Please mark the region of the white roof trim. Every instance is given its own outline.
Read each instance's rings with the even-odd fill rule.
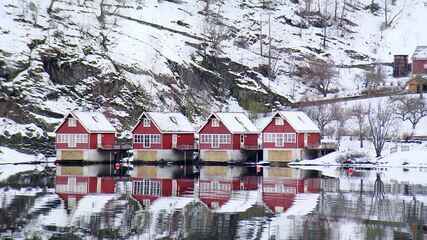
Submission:
[[[196,131],[191,123],[182,113],[176,112],[143,112],[139,118],[137,124],[133,127],[132,132],[133,133],[138,125],[141,124],[141,120],[143,116],[149,119],[159,131],[161,133],[195,133]],[[179,122],[174,122],[170,119],[171,117],[180,118],[176,120]],[[162,119],[167,122],[161,123],[159,117],[163,117],[168,119]],[[174,126],[171,126],[171,121]],[[176,130],[173,128],[176,127]]]
[[[116,133],[115,129],[108,120],[105,116],[105,115],[99,112],[78,112],[70,111],[70,112],[66,114],[60,124],[55,128],[54,132],[56,133],[69,117],[71,116],[77,120],[83,127],[88,133]],[[88,123],[84,121],[84,119],[80,118],[83,116],[78,116],[82,114],[97,114],[99,118],[101,116],[102,116],[100,120],[103,121],[103,124],[107,124],[104,129],[95,129],[97,128],[91,129],[88,125]]]
[[[320,129],[318,127],[304,112],[300,111],[279,111],[272,114],[272,115],[262,126],[258,126],[260,127],[260,131],[264,131],[267,126],[272,122],[277,115],[281,116],[282,118],[286,120],[293,129],[298,133],[320,133]],[[297,126],[299,125],[297,121],[304,122],[305,120],[306,127]],[[294,119],[292,119],[296,117],[297,118],[301,118],[300,120]],[[293,114],[297,116],[290,116],[289,115],[289,114]]]
[[[218,113],[211,113],[207,119],[197,132],[199,132],[204,128],[209,121],[209,119],[213,116],[217,119],[221,121],[226,128],[233,134],[257,134],[261,133],[259,131],[249,118],[242,112],[222,112]],[[226,120],[224,114],[231,115],[230,117],[235,118],[238,116],[244,118],[238,119],[235,120],[239,123],[239,127],[247,129],[243,131],[235,129],[237,128],[230,122]],[[243,120],[245,123],[240,122]]]

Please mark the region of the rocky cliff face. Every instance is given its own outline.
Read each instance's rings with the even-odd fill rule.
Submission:
[[[399,22],[380,32],[383,15],[381,8],[371,11],[370,0],[324,1],[308,6],[306,1],[294,1],[274,0],[269,1],[247,0],[226,1],[218,0],[188,1],[154,0],[4,0],[0,6],[0,117],[17,125],[34,123],[45,138],[52,131],[65,112],[72,109],[92,109],[106,112],[121,130],[129,129],[143,110],[158,110],[181,111],[197,122],[210,111],[227,110],[239,111],[245,110],[251,113],[261,112],[288,105],[293,101],[318,94],[300,78],[308,59],[332,59],[336,65],[343,66],[334,89],[341,94],[358,90],[357,78],[364,70],[359,66],[377,61],[390,61],[393,51],[398,48],[411,50],[414,41],[404,41],[408,45],[390,43],[385,37],[395,35]],[[389,7],[390,15],[400,12],[401,18],[410,19],[418,14],[410,12],[417,8],[424,8],[422,2],[414,1],[410,8],[399,0]],[[23,127],[21,135],[28,136]]]

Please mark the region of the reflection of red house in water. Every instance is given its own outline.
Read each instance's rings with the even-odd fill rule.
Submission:
[[[241,177],[241,168],[232,168],[221,166],[204,166],[201,171],[200,179],[197,184],[195,192],[196,192],[198,198],[208,207],[212,209],[216,209],[221,207],[229,201],[232,195],[233,191],[246,190],[254,190],[258,189],[258,181],[256,176]]]
[[[320,178],[307,178],[303,176],[299,176],[296,169],[282,168],[270,168],[263,173],[266,173],[263,179],[262,198],[267,207],[272,211],[276,213],[284,212],[293,205],[294,201],[298,194],[305,193],[320,193]]]
[[[161,197],[179,196],[180,197],[191,194],[194,186],[194,180],[185,178],[175,178],[176,174],[181,170],[178,166],[170,166],[162,168],[155,166],[142,165],[144,166],[136,166],[132,175],[131,181],[132,181],[132,196],[139,201],[145,206],[149,206],[156,200]]]
[[[95,193],[115,193],[115,180],[111,177],[97,177],[97,171],[93,171],[90,166],[57,166],[57,172],[55,188],[56,193],[64,200],[67,209],[73,209],[77,204],[79,200],[88,194]]]

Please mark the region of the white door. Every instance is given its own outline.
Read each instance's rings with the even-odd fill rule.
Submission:
[[[178,135],[174,134],[172,136],[172,147],[175,148],[176,148],[177,144],[177,136]]]
[[[97,134],[97,146],[100,147],[102,146],[102,134]]]
[[[212,135],[212,148],[219,148],[219,135]]]
[[[144,140],[143,138],[144,144],[144,148],[150,148],[151,143],[150,142],[150,135],[144,135]]]
[[[275,146],[278,147],[283,147],[284,145],[284,135],[282,134],[277,134],[275,140]]]
[[[77,147],[76,146],[76,135],[74,134],[70,134],[68,139],[69,141],[68,143],[68,147],[73,148]]]
[[[304,135],[304,146],[308,146],[308,135],[306,132]]]

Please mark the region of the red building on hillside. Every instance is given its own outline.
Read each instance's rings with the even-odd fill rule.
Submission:
[[[263,160],[272,162],[275,161],[283,161],[285,162],[304,158],[307,152],[320,147],[320,131],[317,125],[304,113],[300,111],[281,111],[273,114],[269,117],[258,120],[257,125],[262,133]]]
[[[202,126],[199,131],[199,137],[200,159],[204,161],[224,162],[231,161],[242,161],[247,158],[251,150],[258,150],[258,142],[259,132],[255,125],[254,125],[244,113],[214,113],[209,116],[207,121]]]
[[[138,161],[183,160],[190,157],[193,150],[196,148],[194,139],[195,129],[189,121],[183,114],[179,113],[144,112],[139,118],[138,122],[132,130],[133,138],[134,160]]]
[[[113,147],[116,141],[116,130],[102,113],[96,112],[82,112],[72,111],[66,115],[62,122],[55,130],[56,138],[57,160],[74,160],[97,161],[106,161],[111,157],[109,153],[103,150],[114,148]]]
[[[427,73],[427,46],[417,46],[415,51],[412,56],[412,74],[415,75],[426,75]]]

